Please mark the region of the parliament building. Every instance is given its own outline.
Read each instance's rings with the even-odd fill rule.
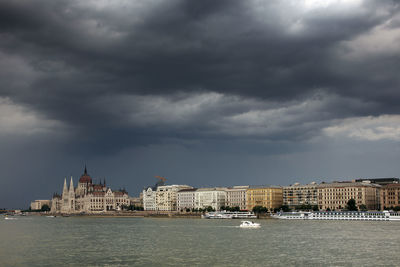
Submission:
[[[72,176],[71,178],[69,187],[68,189],[66,178],[64,181],[62,195],[54,194],[52,199],[51,208],[51,213],[61,213],[65,214],[78,213],[100,213],[109,211],[120,210],[124,206],[129,206],[130,202],[128,194],[125,190],[113,191],[108,186],[107,188],[105,180],[97,184],[93,183],[92,179],[88,174],[85,166],[84,172],[80,178],[76,189],[74,186]]]

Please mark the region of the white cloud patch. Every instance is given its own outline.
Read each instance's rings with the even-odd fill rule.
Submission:
[[[373,58],[379,56],[397,56],[400,52],[400,14],[394,14],[393,16],[389,16],[390,10],[383,8],[378,8],[376,11],[377,16],[389,17],[384,22],[374,27],[369,31],[354,38],[350,40],[343,41],[339,47],[339,55],[345,60],[361,60],[365,58]]]
[[[325,134],[331,137],[346,137],[354,139],[373,141],[384,140],[400,141],[400,115],[381,115],[383,116],[374,117],[370,116],[366,117],[362,117],[352,118],[345,119],[336,125],[324,128],[323,131]]]
[[[64,129],[63,124],[57,121],[43,118],[38,113],[31,111],[24,107],[13,103],[10,99],[6,98],[0,97],[0,135],[23,136],[28,136],[40,134],[53,133],[59,130],[59,134],[65,132],[60,130]]]
[[[286,33],[290,35],[298,35],[300,36],[306,32],[311,28],[315,27],[314,22],[309,22],[310,18],[324,20],[332,18],[337,18],[344,19],[364,15],[367,10],[363,9],[363,0],[295,0],[281,1],[274,3],[270,1],[255,0],[253,3],[254,11],[258,19],[268,24],[271,16],[278,22]]]
[[[348,60],[357,60],[379,56],[397,56],[400,52],[400,27],[393,27],[393,22],[400,19],[400,15],[397,15],[397,17],[393,17],[386,21],[382,24],[375,27],[370,31],[366,33],[356,37],[351,40],[342,42],[341,47],[341,55],[343,59]]]

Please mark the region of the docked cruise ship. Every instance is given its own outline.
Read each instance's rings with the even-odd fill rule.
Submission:
[[[202,218],[209,219],[253,219],[258,217],[252,212],[233,212],[225,211],[221,211],[219,212],[208,212],[203,215],[202,214]]]
[[[279,219],[286,219],[309,220],[354,220],[361,221],[359,220],[366,221],[400,221],[400,213],[393,212],[389,211],[377,212],[347,211],[329,211],[325,212],[280,212],[276,214],[271,216],[271,217]]]

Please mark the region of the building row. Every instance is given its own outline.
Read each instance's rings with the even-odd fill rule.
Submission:
[[[400,207],[400,178],[392,178],[358,179],[359,180],[326,183],[295,184],[288,186],[275,186],[271,185],[255,186],[214,187],[210,188],[194,188],[188,185],[164,185],[165,178],[154,185],[143,190],[139,197],[131,198],[125,190],[113,190],[107,186],[105,181],[97,183],[93,182],[85,167],[84,172],[81,176],[75,188],[72,177],[68,188],[65,178],[62,194],[54,194],[52,200],[36,200],[31,203],[31,210],[39,210],[45,205],[49,206],[54,213],[94,213],[120,210],[128,206],[141,207],[148,211],[189,211],[211,208],[215,210],[220,210],[226,207],[236,208],[240,210],[251,210],[256,206],[261,206],[271,210],[278,209],[285,205],[292,209],[310,207],[321,210],[340,210],[345,209],[348,201],[353,198],[359,208],[371,210],[381,210],[393,207]]]
[[[400,184],[399,178],[376,178],[378,179],[359,180],[327,183],[322,183],[318,184],[314,182],[303,185],[298,183],[288,186],[245,186],[202,188],[196,188],[186,185],[161,185],[147,188],[143,190],[143,204],[144,210],[155,211],[180,211],[200,209],[211,207],[215,210],[219,210],[224,207],[239,207],[240,210],[251,210],[256,206],[260,206],[265,207],[271,210],[281,207],[285,205],[292,209],[302,207],[310,207],[322,210],[341,210],[346,208],[347,202],[351,199],[355,199],[357,207],[372,210],[381,210],[391,207],[400,206]]]
[[[392,207],[400,206],[400,178],[377,178],[375,179],[361,179],[350,181],[337,182],[316,184],[314,183],[303,185],[296,183],[294,185],[283,187],[283,203],[290,208],[307,205],[317,206],[319,210],[341,210],[346,208],[347,203],[350,199],[354,199],[358,208],[363,207],[369,210],[379,210],[388,209]]]
[[[220,210],[224,207],[237,207],[241,210],[250,210],[257,206],[263,206],[272,209],[277,208],[282,206],[283,198],[283,191],[282,187],[274,186],[237,186],[231,187],[195,188],[185,185],[163,185],[156,187],[149,187],[143,191],[143,204],[144,210],[153,211],[182,211],[200,209],[205,209],[209,207],[215,210]]]

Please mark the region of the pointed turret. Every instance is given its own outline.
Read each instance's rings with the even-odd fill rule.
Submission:
[[[70,194],[71,192],[74,193],[74,190],[73,179],[71,175],[70,185],[69,190]]]
[[[66,179],[65,177],[64,182],[63,190],[62,197],[65,198],[67,196],[68,192],[67,184]]]
[[[87,172],[87,168],[85,163],[84,175],[88,175]]]
[[[70,212],[69,203],[69,194],[67,185],[66,178],[64,179],[63,194],[62,192],[61,212],[65,212],[66,213]]]
[[[75,210],[75,191],[73,183],[73,179],[71,175],[71,177],[69,191],[69,212],[74,212]]]

